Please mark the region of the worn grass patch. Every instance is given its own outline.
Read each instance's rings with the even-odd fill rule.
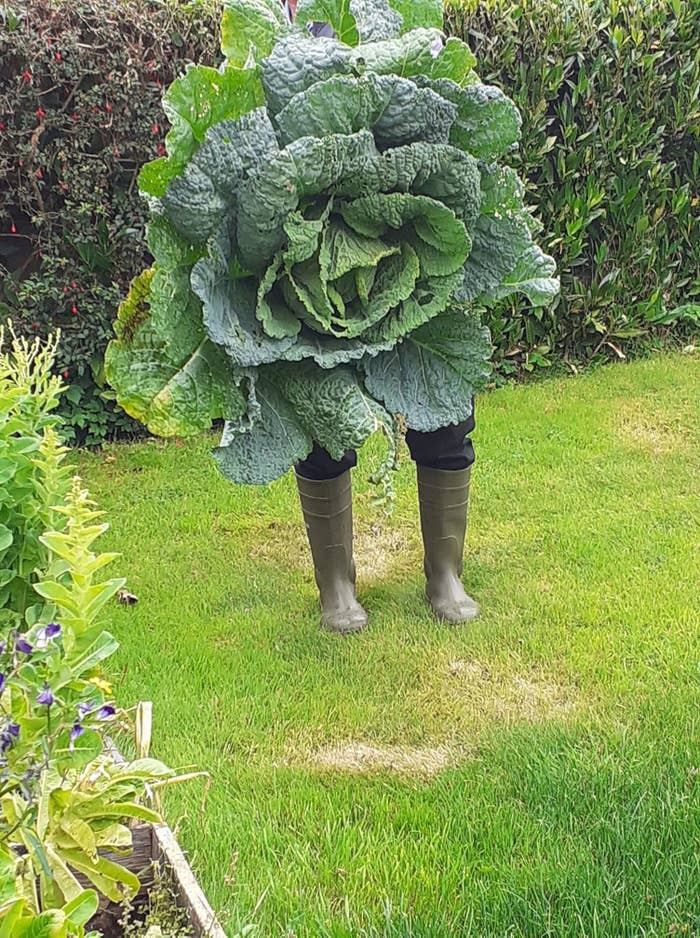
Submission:
[[[113,523],[104,547],[122,551],[119,567],[140,603],[111,609],[111,626],[123,644],[113,670],[123,704],[149,697],[155,704],[155,753],[176,766],[206,767],[214,778],[203,815],[198,784],[177,787],[166,799],[166,808],[231,935],[251,921],[262,938],[506,938],[645,938],[700,934],[700,676],[700,360],[674,355],[525,387],[508,386],[479,400],[466,584],[483,608],[480,620],[466,629],[451,629],[431,621],[424,601],[414,473],[408,462],[399,473],[393,519],[371,508],[365,458],[356,474],[358,590],[371,615],[370,629],[348,641],[319,631],[316,593],[292,477],[264,489],[233,487],[220,478],[207,452],[211,440],[119,446],[81,457],[81,470]]]

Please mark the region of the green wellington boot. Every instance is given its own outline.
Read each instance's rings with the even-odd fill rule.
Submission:
[[[470,478],[470,469],[454,471],[437,470],[418,466],[417,471],[421,526],[424,548],[424,567],[426,578],[426,594],[435,616],[440,620],[455,624],[465,623],[476,619],[479,613],[479,606],[465,591],[460,578],[463,570],[463,556],[467,522]]]
[[[323,627],[331,631],[342,633],[358,632],[368,623],[367,614],[355,597],[355,566],[353,558],[352,479],[349,471],[335,479],[323,481],[307,480],[297,474],[297,482],[306,529],[313,559],[316,582],[319,590]]]

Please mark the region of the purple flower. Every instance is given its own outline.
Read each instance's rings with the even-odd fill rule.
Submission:
[[[72,728],[70,734],[70,739],[69,748],[72,752],[75,742],[85,731],[84,727],[79,723],[75,723]]]
[[[32,654],[33,650],[33,646],[26,640],[22,638],[18,638],[15,642],[15,649],[20,652],[28,655]]]
[[[87,701],[82,701],[78,703],[77,707],[79,719],[84,719],[84,717],[91,713],[94,707],[94,703]]]
[[[114,706],[110,704],[106,704],[99,709],[96,714],[96,718],[99,720],[107,720],[114,716],[116,712],[116,710]]]
[[[0,752],[4,753],[12,746],[19,735],[20,731],[19,725],[15,723],[10,723],[6,725],[5,729],[0,736]]]
[[[47,683],[39,694],[37,698],[37,702],[42,705],[51,706],[54,702],[54,697],[50,688]]]
[[[6,680],[4,673],[0,673],[0,695],[4,689]]]
[[[38,631],[36,638],[36,642],[37,648],[44,649],[52,639],[58,636],[61,632],[61,626],[57,623],[50,623]]]

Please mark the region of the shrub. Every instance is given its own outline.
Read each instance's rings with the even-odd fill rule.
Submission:
[[[61,408],[68,419],[68,434],[80,442],[95,443],[112,433],[129,429],[132,423],[102,395],[101,361],[118,303],[133,276],[144,266],[143,224],[146,208],[136,188],[139,167],[163,147],[162,89],[184,70],[185,61],[211,62],[218,53],[218,18],[213,3],[178,4],[151,0],[27,0],[11,0],[0,12],[0,279],[0,320],[10,315],[21,333],[45,336],[60,326],[63,337],[56,364],[71,387]]]
[[[528,181],[530,199],[544,223],[543,247],[556,257],[562,280],[561,302],[552,309],[501,308],[490,316],[493,336],[500,358],[532,367],[562,357],[574,360],[589,359],[601,350],[619,353],[652,330],[666,330],[668,324],[700,323],[700,223],[700,63],[697,52],[700,29],[700,5],[690,0],[661,0],[655,4],[635,0],[452,0],[447,9],[447,29],[469,42],[478,59],[483,80],[499,84],[517,103],[524,118],[521,151],[512,157],[512,164]]]
[[[124,579],[104,577],[104,570],[118,555],[94,552],[95,542],[107,528],[79,480],[68,481],[62,448],[56,444],[57,419],[50,414],[61,390],[60,380],[50,375],[55,344],[15,339],[0,359],[0,470],[4,477],[0,538],[6,586],[0,604],[0,934],[4,936],[80,936],[98,904],[97,892],[82,888],[85,879],[112,902],[136,895],[140,880],[104,852],[124,854],[131,848],[131,830],[122,822],[130,818],[157,821],[159,816],[142,804],[149,788],[174,776],[165,766],[149,758],[116,765],[106,729],[126,717],[117,711],[101,664],[118,649],[118,643],[102,624],[104,609],[124,583]]]

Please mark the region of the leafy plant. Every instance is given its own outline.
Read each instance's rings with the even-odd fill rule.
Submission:
[[[163,147],[162,91],[192,59],[215,64],[218,0],[181,3],[171,0],[9,0],[0,5],[0,321],[12,316],[16,329],[29,338],[46,337],[60,327],[63,337],[56,357],[56,370],[72,388],[59,404],[64,420],[64,436],[80,444],[95,445],[112,436],[133,434],[139,427],[102,395],[101,366],[117,306],[131,279],[149,259],[143,235],[146,210],[135,184],[138,167]]]
[[[147,784],[172,776],[171,772],[152,758],[116,765],[104,738],[103,725],[114,720],[118,712],[107,696],[111,689],[102,676],[101,665],[118,647],[116,640],[95,621],[106,603],[125,582],[120,578],[95,583],[95,574],[115,559],[115,554],[95,554],[90,547],[107,526],[95,523],[98,514],[76,478],[63,506],[56,510],[68,520],[64,531],[48,531],[40,538],[49,550],[51,576],[34,585],[37,592],[48,600],[61,623],[37,624],[30,632],[8,636],[1,659],[2,759],[4,771],[0,789],[0,842],[18,851],[15,872],[18,893],[27,899],[32,909],[53,908],[74,900],[83,892],[77,874],[87,877],[101,893],[116,902],[138,891],[138,877],[113,860],[105,858],[101,852],[126,853],[131,847],[131,831],[123,823],[127,818],[156,822],[158,815],[141,804]]]
[[[126,581],[115,577],[104,579],[102,572],[118,555],[94,552],[94,543],[107,527],[77,477],[70,485],[57,436],[60,427],[53,413],[62,384],[51,374],[56,340],[45,345],[14,337],[9,351],[0,357],[0,464],[6,484],[2,499],[4,583],[2,629],[0,633],[0,937],[81,936],[96,904],[96,894],[83,888],[84,877],[103,895],[117,902],[136,893],[139,879],[111,855],[123,856],[132,848],[128,819],[156,822],[158,814],[143,805],[149,787],[171,780],[173,773],[155,759],[117,762],[106,729],[121,719],[102,671],[104,662],[119,646],[100,621],[106,605]]]
[[[74,899],[59,909],[52,909],[37,913],[32,910],[25,898],[14,899],[5,909],[0,924],[0,938],[83,938],[85,934],[85,926],[97,911],[99,902],[97,894],[94,890],[82,890]]]
[[[536,226],[523,203],[523,187],[514,172],[498,163],[517,143],[521,117],[502,91],[479,81],[468,45],[441,34],[441,4],[426,0],[406,20],[384,0],[371,3],[300,0],[296,26],[286,25],[273,0],[234,0],[223,13],[222,47],[229,60],[221,72],[195,65],[167,92],[164,105],[173,125],[166,139],[167,155],[143,168],[139,182],[152,207],[147,237],[156,265],[137,279],[122,306],[106,359],[107,374],[123,407],[159,435],[194,434],[222,416],[227,422],[216,458],[225,476],[237,482],[266,483],[308,454],[315,439],[337,457],[381,428],[392,439],[395,418],[404,418],[413,429],[428,431],[464,419],[471,413],[471,397],[488,379],[489,338],[479,319],[480,306],[522,292],[535,304],[549,304],[558,290],[553,261],[532,242]],[[307,20],[329,21],[340,39],[313,39],[304,27]]]
[[[697,51],[700,32],[700,5],[692,0],[626,0],[450,0],[446,5],[446,31],[472,45],[484,74],[514,98],[523,116],[522,145],[507,160],[526,181],[529,198],[544,222],[543,247],[555,257],[563,279],[560,303],[548,309],[502,303],[488,314],[500,372],[504,373],[550,365],[558,361],[583,362],[602,355],[619,357],[647,340],[650,333],[681,339],[698,331],[697,320],[670,312],[700,299],[700,64]]]
[[[60,379],[51,373],[58,339],[42,344],[37,337],[32,341],[16,336],[10,331],[10,345],[5,347],[4,330],[0,326],[0,622],[10,622],[13,626],[32,625],[39,619],[43,606],[32,589],[39,571],[46,568],[48,552],[41,540],[42,533],[59,521],[53,506],[62,499],[69,485],[70,467],[65,464],[65,449],[58,440],[58,419],[54,413],[63,387]]]

